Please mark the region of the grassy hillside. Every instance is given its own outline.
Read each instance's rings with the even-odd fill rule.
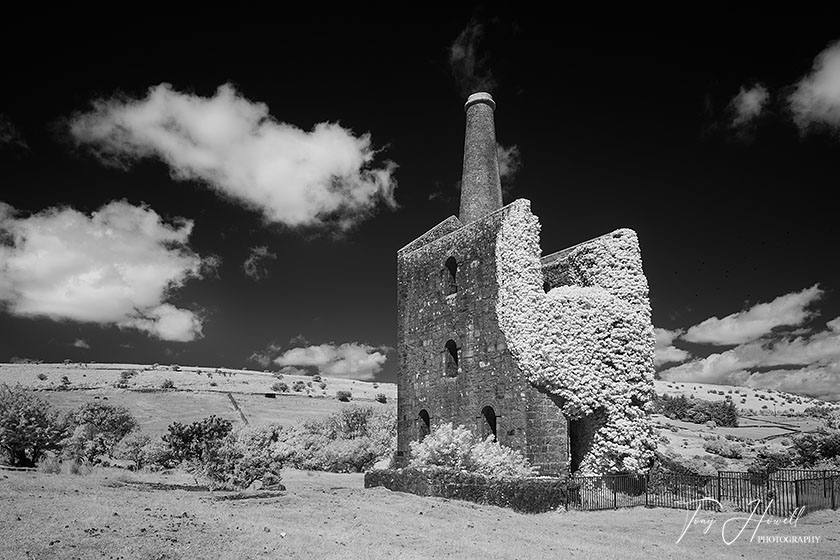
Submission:
[[[722,401],[729,397],[734,403],[742,416],[755,415],[767,415],[800,414],[808,408],[815,406],[824,406],[840,411],[840,403],[828,403],[819,399],[777,391],[770,389],[758,389],[709,384],[655,380],[655,388],[658,395],[667,394],[674,396],[682,395],[712,401]]]
[[[58,410],[67,411],[85,402],[99,400],[124,406],[137,418],[142,430],[151,433],[163,433],[171,422],[191,422],[214,414],[240,424],[246,420],[252,425],[272,423],[290,425],[302,419],[324,416],[348,404],[336,400],[336,391],[350,391],[354,403],[376,406],[396,406],[396,385],[389,383],[377,384],[340,378],[322,378],[325,388],[316,383],[300,392],[292,391],[295,382],[312,383],[311,376],[286,375],[280,380],[268,373],[246,370],[182,366],[176,371],[168,367],[133,364],[0,364],[0,383],[20,384],[38,391],[40,396]],[[115,388],[123,371],[136,371],[136,375],[129,380],[127,388]],[[279,381],[289,385],[289,392],[275,392],[271,386]],[[171,380],[175,388],[165,390],[161,388],[166,380]],[[375,401],[376,394],[386,395],[385,405]],[[70,382],[63,390],[61,380],[65,375]]]
[[[187,423],[215,414],[242,426],[243,418],[253,425],[273,423],[291,425],[303,419],[324,416],[348,405],[336,399],[336,391],[350,391],[353,403],[396,407],[396,385],[391,383],[372,383],[339,378],[323,378],[327,388],[322,389],[317,382],[298,393],[291,389],[297,381],[309,383],[312,377],[287,375],[280,380],[264,372],[192,366],[180,366],[176,372],[169,366],[155,366],[136,364],[0,364],[0,383],[19,384],[38,390],[39,395],[60,411],[68,410],[88,401],[99,400],[124,406],[136,417],[143,431],[152,434],[163,433],[171,422]],[[658,394],[680,395],[713,401],[732,400],[741,415],[738,427],[711,427],[654,415],[659,451],[705,462],[709,468],[743,470],[751,463],[758,451],[764,448],[777,451],[790,447],[792,435],[819,429],[825,425],[824,419],[804,415],[804,410],[817,405],[840,411],[840,405],[776,391],[694,383],[682,383],[657,380],[654,385]],[[743,445],[743,457],[725,459],[704,450],[705,440],[712,437],[729,438],[730,442]],[[126,388],[115,388],[122,371],[135,371]],[[279,381],[289,385],[289,393],[276,393],[271,387]],[[386,396],[386,404],[377,403],[374,398],[380,393]],[[166,380],[172,380],[174,389],[160,389]],[[63,375],[70,383],[65,391],[61,389]]]
[[[823,428],[826,424],[826,419],[809,415],[806,411],[815,405],[840,414],[840,405],[798,395],[769,390],[696,383],[668,382],[657,379],[655,386],[658,395],[683,396],[717,402],[731,399],[739,412],[739,427],[710,426],[671,419],[658,414],[653,417],[657,430],[659,451],[666,454],[674,454],[705,465],[708,470],[745,470],[761,449],[776,452],[783,451],[791,447],[791,437]],[[716,437],[743,448],[743,456],[739,458],[726,458],[707,452],[704,448],[708,440]]]

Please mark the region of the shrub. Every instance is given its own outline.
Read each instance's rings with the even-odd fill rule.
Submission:
[[[411,454],[410,466],[417,468],[433,466],[478,473],[492,477],[522,477],[534,475],[534,470],[523,455],[519,452],[503,446],[493,440],[492,435],[483,441],[477,440],[475,436],[463,426],[454,427],[450,422],[435,427],[421,442],[410,442]]]
[[[60,389],[68,389],[71,384],[70,380],[69,379],[67,375],[61,377],[60,382]]]
[[[674,451],[669,451],[663,454],[658,452],[655,460],[656,468],[666,472],[682,475],[709,476],[716,474],[715,468],[708,462],[698,456],[692,457],[686,457]]]
[[[727,426],[732,427],[737,426],[738,420],[737,409],[732,401],[708,401],[701,399],[689,399],[684,396],[671,397],[666,394],[655,399],[655,410],[669,418],[696,423],[705,423],[713,420],[717,426]]]
[[[133,461],[135,470],[143,468],[147,463],[147,458],[145,450],[151,441],[151,437],[147,434],[135,430],[123,438],[118,445],[115,454],[116,458]]]
[[[830,461],[840,458],[840,431],[821,430],[816,432],[802,434],[798,436],[793,437],[793,449],[797,457],[797,462],[802,465],[807,466],[813,466],[824,461]]]
[[[283,461],[297,468],[338,472],[362,471],[369,468],[381,460],[392,457],[396,447],[396,416],[394,410],[351,405],[322,419],[305,421],[284,433],[277,445],[281,452],[281,457]]]
[[[734,444],[724,440],[716,439],[712,441],[708,441],[704,444],[704,448],[707,452],[727,458],[740,459],[743,455],[743,447],[738,444]]]
[[[221,445],[222,441],[232,430],[232,423],[228,420],[213,416],[186,425],[176,422],[170,425],[167,432],[162,439],[172,452],[173,459],[178,462],[189,461],[200,461],[213,452]]]
[[[115,387],[120,388],[128,388],[129,382],[138,372],[132,370],[130,371],[121,371],[120,376],[119,382],[115,383]]]
[[[803,415],[816,417],[819,418],[828,418],[831,414],[831,410],[826,406],[811,406],[804,409],[802,413]]]
[[[304,382],[300,380],[298,380],[293,383],[292,389],[296,392],[300,392],[304,390],[306,386]]]
[[[136,464],[138,468],[146,467],[155,470],[171,468],[176,466],[179,462],[169,445],[160,436],[149,441],[140,449]]]
[[[319,383],[319,387],[323,390],[326,389],[327,385],[326,383],[322,381],[322,382]]]
[[[342,390],[336,392],[336,398],[340,401],[344,402],[348,402],[352,399],[352,395],[350,391]]]
[[[36,378],[42,381],[46,381],[48,379],[47,375],[43,373],[39,373]]]
[[[169,366],[169,369],[172,371],[180,371],[180,366],[176,364],[173,364]]]
[[[322,378],[321,376],[316,374],[312,378],[312,382],[317,383],[318,383],[322,382]]]
[[[382,393],[378,393],[375,398],[377,402],[385,404],[387,401],[387,397],[386,395]]]
[[[759,474],[770,474],[783,468],[787,468],[793,465],[794,460],[794,456],[787,451],[775,452],[766,448],[758,450],[755,458],[748,468],[748,472]]]
[[[282,430],[281,426],[272,425],[255,428],[245,428],[235,434],[229,434],[217,448],[204,456],[201,466],[201,475],[209,480],[213,488],[242,489],[250,487],[256,481],[262,481],[263,487],[277,486],[280,482],[283,465],[282,458],[282,450],[275,445],[279,441]]]
[[[218,385],[218,383],[214,381],[210,381],[209,385],[212,387],[214,387]]]
[[[163,382],[161,386],[162,389],[174,389],[175,385],[172,379],[171,379],[166,378]]]
[[[116,446],[124,437],[137,428],[137,422],[126,408],[103,403],[93,402],[81,406],[68,414],[67,423],[68,429],[73,431],[70,437],[62,442],[64,447],[62,455],[66,458],[83,460],[91,464],[97,463],[101,455],[107,455],[111,457]]]
[[[289,388],[287,384],[283,382],[275,382],[271,387],[272,391],[280,393],[281,392],[286,392],[290,389]]]
[[[473,446],[470,455],[470,466],[469,470],[490,477],[514,477],[518,478],[536,475],[536,469],[531,467],[526,457],[517,451],[499,444],[491,434],[484,441],[480,441]]]
[[[10,387],[3,383],[0,387],[0,449],[6,454],[9,465],[21,467],[34,467],[45,452],[59,449],[61,440],[66,432],[56,413],[52,411],[47,403],[20,386]]]

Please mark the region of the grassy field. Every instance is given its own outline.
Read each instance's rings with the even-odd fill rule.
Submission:
[[[137,474],[103,468],[87,476],[0,472],[0,558],[210,559],[314,558],[323,559],[388,559],[477,558],[488,559],[573,558],[586,559],[617,558],[624,560],[659,558],[687,559],[775,557],[805,559],[830,558],[840,550],[840,512],[822,511],[798,519],[796,525],[761,525],[756,536],[821,536],[818,544],[770,544],[749,541],[755,522],[731,546],[723,543],[719,526],[735,514],[702,512],[702,520],[716,520],[706,535],[701,525],[693,525],[677,544],[686,522],[686,512],[662,508],[587,512],[556,512],[527,516],[496,507],[363,488],[362,475],[285,471],[286,492],[225,501],[192,487],[192,480],[181,475]],[[727,530],[730,540],[737,531]]]
[[[779,416],[785,413],[800,413],[810,407],[818,405],[829,406],[840,411],[840,403],[830,403],[809,397],[776,391],[769,389],[759,389],[687,382],[675,382],[656,380],[654,383],[657,394],[661,395],[666,393],[672,396],[684,395],[711,401],[723,401],[728,395],[738,409],[740,414],[745,415],[757,414],[770,416],[775,415]]]
[[[142,431],[152,434],[163,433],[172,422],[188,423],[214,414],[242,425],[242,414],[251,425],[271,424],[291,425],[303,419],[321,417],[349,405],[336,399],[336,391],[350,391],[353,403],[372,406],[396,406],[396,385],[391,383],[372,383],[339,378],[322,378],[327,388],[321,389],[318,383],[313,383],[309,393],[290,390],[296,381],[311,382],[312,377],[286,375],[281,380],[262,372],[182,366],[175,372],[166,366],[152,367],[136,364],[0,364],[0,383],[20,384],[38,391],[38,395],[59,411],[67,411],[84,403],[97,400],[127,407],[138,421]],[[114,384],[120,379],[120,371],[137,371],[126,389],[115,388]],[[270,387],[279,380],[291,387],[289,392],[277,393]],[[59,390],[62,375],[70,380],[69,390]],[[161,386],[166,379],[172,380],[175,389],[162,390]],[[386,404],[379,404],[374,398],[380,393],[386,396]],[[47,379],[38,379],[39,373]],[[265,398],[268,393],[275,398]]]
[[[211,367],[181,366],[175,370],[168,365],[118,364],[0,364],[0,383],[20,384],[34,389],[57,410],[66,411],[86,402],[97,400],[126,406],[137,419],[143,432],[161,435],[172,422],[189,423],[214,414],[232,421],[237,426],[243,425],[243,417],[252,425],[274,424],[291,425],[305,419],[322,417],[349,405],[336,400],[336,391],[350,391],[353,403],[372,406],[396,407],[396,385],[391,383],[374,383],[338,378],[323,378],[326,388],[314,382],[303,391],[275,392],[271,386],[281,380],[291,388],[296,381],[311,382],[312,377],[286,375],[280,380],[264,372]],[[654,414],[659,450],[708,461],[717,458],[704,450],[704,438],[709,436],[734,437],[744,442],[746,453],[742,459],[726,459],[724,469],[745,470],[761,446],[781,450],[790,445],[790,436],[822,427],[824,421],[816,418],[781,416],[782,409],[800,414],[807,408],[821,402],[809,398],[769,391],[694,383],[669,382],[656,380],[657,394],[689,395],[708,400],[723,400],[730,395],[742,416],[737,428],[714,427],[678,421]],[[114,387],[122,372],[128,370],[138,372],[124,389]],[[777,405],[779,415],[772,416],[772,408],[760,409],[768,403]],[[69,390],[59,390],[63,375],[69,380]],[[165,380],[172,380],[175,389],[161,390]],[[375,396],[385,394],[386,404],[375,402]],[[747,416],[758,409],[765,414]]]

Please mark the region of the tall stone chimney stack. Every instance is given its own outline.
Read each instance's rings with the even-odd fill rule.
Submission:
[[[465,104],[466,118],[466,129],[459,218],[463,224],[471,223],[502,207],[502,198],[494,120],[494,112],[496,105],[491,95],[485,92],[478,92],[469,96]]]

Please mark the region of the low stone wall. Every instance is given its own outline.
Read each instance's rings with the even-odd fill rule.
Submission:
[[[492,479],[478,474],[440,469],[417,469],[407,468],[394,470],[374,470],[366,472],[364,480],[365,488],[381,486],[394,491],[405,492],[423,496],[430,496],[456,499],[509,508],[522,513],[541,513],[553,510],[566,505],[567,495],[567,479],[544,477],[521,479]]]

